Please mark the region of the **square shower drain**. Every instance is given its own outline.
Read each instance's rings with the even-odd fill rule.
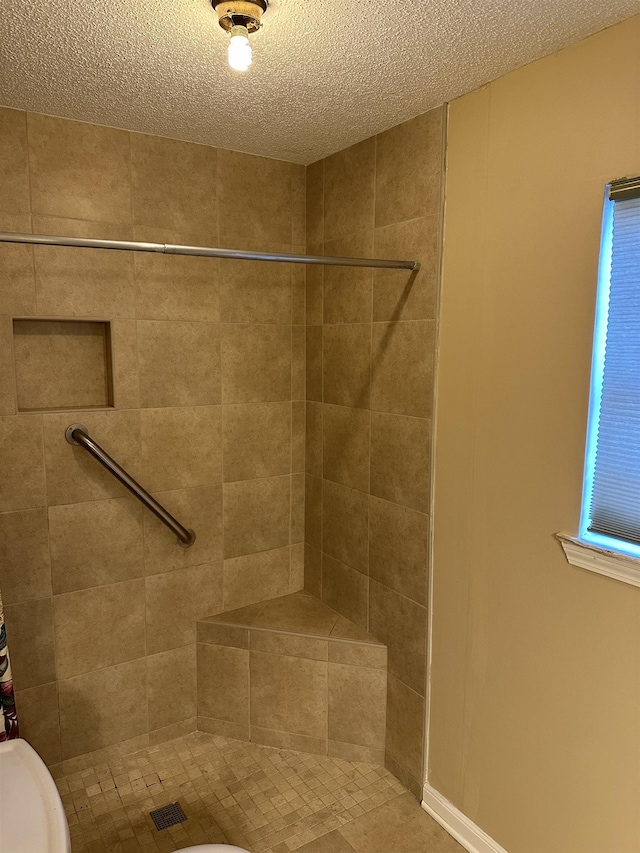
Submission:
[[[175,802],[150,812],[150,815],[158,831],[171,827],[187,820],[179,804]]]

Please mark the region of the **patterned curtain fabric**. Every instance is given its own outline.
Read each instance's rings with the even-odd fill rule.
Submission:
[[[1,593],[0,594],[0,708],[1,712],[0,721],[0,742],[10,739],[19,738],[18,722],[15,703],[13,683],[7,644],[6,631]]]

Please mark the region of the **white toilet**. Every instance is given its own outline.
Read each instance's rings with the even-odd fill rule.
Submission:
[[[68,825],[63,805],[54,781],[45,764],[29,744],[22,739],[0,742],[0,853],[71,853]],[[241,848],[227,845],[206,844],[184,848],[181,853],[249,853]]]

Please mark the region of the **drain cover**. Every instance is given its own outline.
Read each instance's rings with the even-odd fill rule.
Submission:
[[[187,819],[182,810],[179,804],[175,802],[150,812],[150,815],[158,831],[162,830],[185,821]]]

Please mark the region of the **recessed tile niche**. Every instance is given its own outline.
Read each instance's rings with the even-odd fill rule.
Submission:
[[[111,344],[110,325],[108,321],[37,319],[13,319],[13,339],[18,411],[25,412],[97,408],[113,407],[113,388],[111,364]]]

